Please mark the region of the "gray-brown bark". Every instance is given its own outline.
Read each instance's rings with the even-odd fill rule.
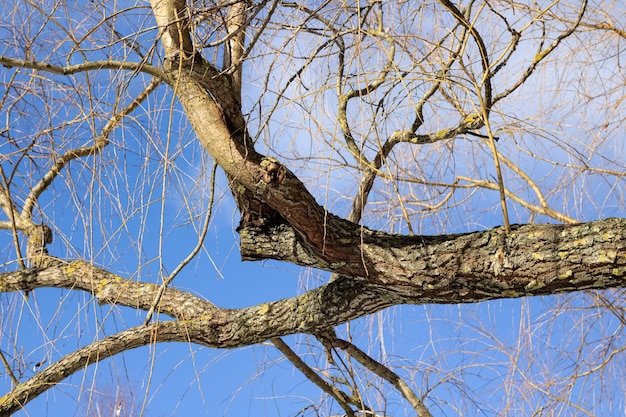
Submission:
[[[436,236],[403,236],[374,232],[364,228],[355,228],[353,241],[360,241],[363,249],[362,260],[368,273],[365,280],[383,284],[405,295],[419,294],[423,302],[447,303],[480,301],[492,298],[540,295],[594,288],[623,287],[626,283],[625,271],[626,259],[626,219],[608,219],[601,221],[576,225],[531,225],[515,226],[509,235],[498,229],[458,235]],[[306,266],[313,266],[344,274],[355,276],[359,268],[351,273],[346,271],[345,265],[335,267],[316,257],[299,235],[285,224],[259,231],[252,227],[240,231],[242,256],[246,259],[277,259]]]
[[[626,286],[626,219],[613,219],[577,225],[527,225],[514,227],[510,234],[499,229],[463,234],[439,236],[401,236],[374,231],[333,215],[319,205],[300,180],[278,161],[257,153],[249,136],[239,100],[239,69],[232,71],[235,77],[206,62],[193,48],[183,1],[152,0],[152,4],[167,56],[162,76],[176,93],[200,141],[211,156],[225,171],[242,215],[240,229],[242,257],[247,260],[275,259],[338,273],[341,278],[300,296],[235,310],[222,308],[188,293],[166,288],[155,310],[174,319],[127,330],[72,353],[0,399],[0,414],[13,412],[39,393],[86,365],[128,349],[155,342],[188,341],[211,347],[228,348],[252,344],[295,333],[323,333],[338,325],[398,304],[463,303],[497,299]],[[64,263],[47,256],[45,235],[41,233],[39,241],[32,238],[28,256],[32,264],[41,268],[0,274],[0,292],[31,291],[43,287],[65,288],[90,292],[99,303],[109,303],[147,310],[151,308],[159,286],[129,280],[82,261]],[[229,40],[240,56],[242,35]],[[243,24],[243,20],[234,19],[232,25]]]
[[[302,296],[266,304],[256,308],[266,310],[270,321],[279,320],[282,324],[278,330],[255,329],[259,336],[242,336],[220,344],[217,339],[210,342],[225,347],[239,346],[265,340],[265,335],[278,336],[301,331],[313,333],[323,329],[325,323],[334,326],[395,304],[450,303],[475,302],[496,299],[626,286],[626,219],[609,219],[572,226],[550,225],[519,225],[508,235],[497,229],[466,234],[426,237],[414,237],[368,232],[364,240],[380,262],[368,265],[373,271],[367,278],[351,273],[351,278],[328,284]],[[113,303],[148,310],[159,286],[128,280],[81,261],[76,261],[45,268],[0,274],[0,290],[4,292],[18,290],[29,291],[43,287],[68,288],[86,291],[94,295],[100,304]],[[243,239],[242,247],[253,246],[267,257],[346,273],[346,265],[335,266],[315,258],[293,233],[282,232],[280,236],[257,235],[254,246]],[[207,301],[182,291],[167,288],[156,310],[176,318],[186,319],[219,313],[246,317],[248,309],[232,310],[219,308]],[[296,305],[301,307],[290,313],[293,319],[282,315]],[[238,325],[251,326],[245,320]],[[375,299],[385,302],[377,305]],[[366,262],[370,256],[364,252]]]
[[[624,265],[623,247],[624,226],[621,220],[608,220],[611,226],[605,229],[598,225],[558,226],[519,226],[509,235],[498,229],[483,233],[451,236],[417,237],[400,236],[373,231],[330,214],[319,205],[295,175],[275,161],[259,154],[252,148],[244,129],[231,130],[225,119],[243,119],[236,115],[236,99],[228,97],[224,79],[205,62],[190,63],[190,70],[170,72],[179,86],[178,93],[199,138],[212,156],[242,187],[241,193],[250,193],[281,215],[275,221],[258,226],[243,223],[240,229],[243,258],[273,258],[328,270],[345,276],[358,277],[373,284],[382,285],[404,296],[417,297],[423,302],[453,303],[477,301],[504,296],[538,295],[580,289],[605,288],[623,285]],[[271,167],[281,173],[270,172]]]
[[[340,279],[296,297],[235,310],[220,308],[205,300],[175,289],[166,289],[156,311],[179,319],[129,330],[120,335],[97,342],[70,355],[26,385],[41,388],[41,377],[49,385],[58,382],[83,366],[127,349],[159,341],[189,341],[216,348],[229,348],[258,343],[271,338],[297,333],[322,333],[338,325],[397,304],[446,303],[475,302],[483,300],[626,286],[626,219],[610,219],[572,226],[546,225],[517,226],[509,236],[497,229],[466,234],[434,237],[408,237],[367,232],[364,241],[377,240],[376,246],[368,251],[387,253],[386,262],[371,266],[381,278],[375,281],[357,277]],[[146,310],[150,308],[157,286],[128,280],[81,261],[77,261],[44,268],[0,274],[0,292],[20,290],[30,291],[43,287],[70,288],[89,292],[101,303],[113,303]],[[273,257],[333,269],[305,251],[293,234],[282,233],[280,238],[267,240],[259,249],[271,244]],[[39,392],[20,387],[0,400],[0,413],[11,413]]]
[[[453,303],[478,301],[503,296],[536,295],[578,289],[599,288],[623,285],[622,246],[614,244],[623,237],[623,228],[611,228],[610,235],[599,233],[597,227],[577,226],[540,226],[518,227],[510,236],[498,230],[476,235],[417,237],[397,236],[370,230],[331,214],[318,204],[300,180],[277,161],[257,153],[247,133],[238,98],[233,92],[231,76],[221,73],[202,59],[185,59],[181,56],[167,66],[170,80],[201,143],[237,185],[233,190],[237,197],[243,220],[240,230],[244,258],[276,258],[332,271],[341,275],[356,277],[373,284],[383,285],[403,296],[417,297],[423,302]],[[266,204],[274,219],[261,222],[240,203],[252,198],[260,208]]]

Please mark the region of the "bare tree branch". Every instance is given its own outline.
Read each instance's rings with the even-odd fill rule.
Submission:
[[[334,398],[344,411],[347,416],[354,417],[354,412],[349,405],[354,403],[350,397],[333,385],[327,382],[323,379],[312,369],[280,338],[274,338],[270,340],[278,350],[299,370],[312,382],[319,387],[325,392]]]
[[[335,335],[331,341],[332,346],[343,350],[356,360],[363,366],[387,381],[395,387],[405,398],[411,405],[419,417],[432,417],[432,415],[428,410],[423,403],[405,382],[394,372],[386,366],[375,360],[349,341],[338,339]]]
[[[32,219],[32,211],[35,204],[40,195],[44,192],[68,163],[75,159],[87,156],[97,155],[109,142],[108,136],[113,129],[118,126],[121,120],[139,106],[161,83],[160,79],[155,79],[125,108],[111,117],[99,136],[95,138],[93,145],[69,150],[59,157],[47,173],[43,177],[31,190],[23,206],[19,221],[24,222]]]
[[[164,72],[159,68],[143,62],[137,63],[125,61],[89,61],[84,63],[66,66],[65,67],[34,61],[12,58],[4,56],[0,56],[0,64],[6,68],[24,68],[47,72],[60,75],[72,75],[84,72],[103,70],[127,70],[137,72],[144,72],[157,78],[164,79]]]

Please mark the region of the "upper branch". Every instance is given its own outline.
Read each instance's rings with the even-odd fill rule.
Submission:
[[[514,227],[510,235],[502,233],[501,229],[457,235],[435,236],[400,236],[371,231],[361,227],[353,227],[353,240],[345,245],[359,247],[358,255],[364,264],[367,274],[363,276],[368,282],[379,283],[404,296],[410,295],[419,303],[450,303],[473,302],[498,298],[548,294],[596,288],[626,287],[626,219],[609,219],[603,221],[574,225],[527,225]],[[308,249],[306,241],[287,226],[282,225],[259,233],[249,228],[240,231],[242,256],[246,259],[272,258],[307,266],[313,266],[343,275],[357,277],[363,268],[348,268],[355,261],[345,257],[343,264],[329,264],[326,259],[321,259]]]
[[[160,30],[162,43],[168,56],[171,56],[179,53],[185,57],[191,57],[194,52],[193,42],[191,38],[189,18],[185,0],[150,0],[152,10]]]
[[[246,10],[248,6],[247,1],[241,1],[230,6],[225,24],[227,33],[229,38],[225,45],[223,70],[229,72],[232,76],[233,86],[236,90],[234,94],[241,96],[242,70],[242,61],[244,57],[245,43],[245,28],[248,22]]]
[[[492,87],[491,80],[492,76],[488,52],[481,35],[472,23],[469,22],[467,17],[449,0],[439,0],[442,5],[451,12],[458,22],[466,28],[474,39],[481,55],[481,62],[483,74],[481,80],[484,92],[483,105],[488,117],[492,104]]]
[[[122,119],[133,111],[152,93],[161,82],[161,78],[156,78],[128,105],[121,111],[113,114],[102,130],[99,136],[95,138],[94,143],[91,145],[73,149],[67,151],[57,159],[53,165],[37,184],[33,187],[25,201],[20,217],[23,222],[29,221],[32,216],[32,211],[35,204],[40,195],[49,187],[52,182],[69,162],[78,158],[97,154],[109,143],[108,136],[111,132],[119,123]]]
[[[370,35],[377,36],[383,35],[384,39],[390,44],[387,60],[383,67],[379,72],[375,80],[360,89],[353,89],[345,93],[341,91],[342,80],[338,81],[337,86],[339,98],[338,113],[339,124],[341,129],[349,151],[351,152],[361,166],[367,166],[369,162],[356,143],[348,122],[347,107],[351,99],[356,98],[361,98],[371,94],[383,84],[394,65],[395,48],[395,44],[392,38],[386,35],[380,30],[378,31],[367,31],[366,33]],[[340,59],[340,64],[339,77],[344,73],[343,66],[343,60]]]
[[[570,27],[558,36],[547,48],[543,49],[543,39],[540,45],[539,49],[535,55],[534,59],[526,69],[520,78],[510,87],[495,97],[493,101],[495,103],[508,96],[520,87],[533,73],[539,64],[559,46],[562,41],[574,33],[581,23],[587,7],[588,1],[584,0],[579,11],[576,21],[572,23]]]
[[[10,58],[11,57],[0,56],[0,64],[7,68],[22,68],[33,69],[61,75],[71,75],[83,72],[107,69],[115,70],[117,69],[134,71],[139,72],[143,72],[162,79],[164,78],[164,73],[161,69],[146,63],[140,62],[114,61],[107,60],[105,61],[92,61],[63,67],[41,62]]]

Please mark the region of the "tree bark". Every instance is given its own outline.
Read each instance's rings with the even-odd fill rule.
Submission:
[[[241,247],[243,259],[278,259],[331,271],[340,275],[358,278],[363,282],[385,287],[386,291],[409,297],[409,301],[444,303],[474,302],[493,298],[548,294],[556,292],[624,286],[624,219],[573,226],[546,225],[538,226],[517,226],[509,235],[500,229],[470,234],[445,236],[402,236],[373,231],[331,214],[318,204],[300,180],[278,161],[257,153],[247,132],[238,97],[234,92],[231,78],[197,56],[187,59],[178,55],[165,66],[172,85],[201,143],[236,185],[232,190],[242,212]],[[272,219],[261,219],[259,214],[266,205]],[[255,205],[255,214],[246,210]]]
[[[467,234],[434,236],[404,236],[381,233],[362,228],[354,231],[353,242],[361,241],[362,261],[368,273],[361,279],[381,284],[403,295],[421,294],[423,302],[446,303],[473,302],[496,298],[548,294],[595,288],[625,287],[626,283],[626,219],[608,219],[601,221],[576,225],[529,225],[515,226],[509,235],[500,228]],[[261,230],[250,227],[240,230],[242,258],[249,260],[275,259],[306,266],[311,266],[350,276],[359,276],[360,267],[350,272],[342,265],[337,266],[317,257],[308,247],[306,241],[287,225],[281,224]]]
[[[257,343],[272,337],[302,332],[316,333],[393,305],[435,303],[450,304],[618,287],[626,287],[626,219],[609,219],[572,226],[550,225],[528,225],[515,227],[511,234],[505,234],[499,229],[464,234],[427,237],[410,237],[369,232],[378,238],[376,251],[380,264],[372,265],[380,279],[375,280],[357,275],[335,281],[300,296],[236,310],[220,308],[207,301],[187,293],[170,288],[166,289],[156,311],[183,320],[198,321],[203,326],[214,329],[213,336],[203,338],[201,343],[216,347],[232,347]],[[76,261],[43,269],[34,269],[0,274],[0,291],[31,291],[41,287],[69,288],[86,291],[94,295],[100,303],[111,303],[149,310],[159,286],[128,280],[81,261]],[[257,236],[267,240],[255,247],[273,258],[334,271],[333,265],[320,261],[296,238],[297,234],[282,232],[281,237]],[[244,248],[250,244],[241,241]]]
[[[300,296],[235,310],[220,308],[205,300],[171,288],[166,289],[155,311],[172,316],[178,319],[135,328],[96,342],[67,356],[0,399],[0,415],[12,413],[41,392],[85,366],[128,349],[156,342],[185,341],[216,348],[233,348],[295,333],[323,333],[338,325],[397,304],[456,303],[626,286],[626,219],[609,219],[601,221],[571,226],[549,225],[529,225],[515,227],[511,234],[505,234],[499,229],[456,235],[425,237],[411,237],[383,234],[363,229],[362,238],[367,245],[362,259],[372,270],[366,278],[356,275],[341,278]],[[20,290],[31,291],[41,287],[68,288],[90,292],[101,303],[111,303],[149,310],[159,286],[128,280],[81,261],[53,265],[44,269],[31,269],[0,274],[0,292]],[[333,270],[335,266],[317,258],[315,252],[309,251],[297,233],[283,229],[274,229],[268,234],[257,234],[254,246],[266,256]],[[242,239],[242,247],[250,247],[250,243]],[[338,265],[337,270],[345,271],[345,265]],[[373,257],[382,263],[371,264]]]
[[[246,260],[275,259],[337,273],[341,278],[299,296],[240,309],[225,309],[185,292],[170,288],[165,289],[155,310],[174,319],[130,329],[100,340],[65,357],[0,399],[0,415],[13,412],[35,396],[85,366],[128,349],[156,342],[185,341],[216,348],[234,348],[296,333],[322,334],[336,326],[394,305],[434,303],[453,304],[626,286],[626,219],[612,219],[576,225],[515,225],[509,234],[500,228],[480,232],[435,236],[403,236],[374,231],[333,215],[320,205],[297,177],[276,159],[258,153],[248,133],[239,98],[239,72],[222,72],[202,58],[193,46],[183,0],[151,0],[166,55],[163,77],[176,94],[202,145],[226,173],[242,216],[240,230],[242,258]],[[146,310],[151,308],[160,286],[132,281],[81,261],[49,263],[45,248],[46,234],[42,232],[30,248],[30,256],[40,268],[0,274],[0,292],[31,291],[45,286],[87,291],[100,303],[111,303]],[[241,52],[243,36],[232,38],[231,47]],[[244,21],[235,19],[232,24],[237,25]]]

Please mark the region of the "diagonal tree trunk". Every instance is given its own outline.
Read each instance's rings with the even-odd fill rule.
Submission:
[[[465,302],[496,298],[505,291],[505,296],[520,296],[535,286],[541,289],[537,294],[545,294],[577,287],[583,289],[606,286],[602,280],[582,278],[581,274],[591,277],[599,267],[607,274],[606,281],[612,282],[609,287],[623,285],[623,246],[614,242],[623,238],[623,227],[617,227],[609,234],[599,226],[532,226],[518,227],[509,235],[498,229],[476,234],[441,236],[402,236],[373,231],[333,215],[320,206],[299,179],[278,161],[256,152],[247,132],[238,97],[231,77],[192,53],[178,54],[179,46],[167,50],[170,60],[167,67],[170,80],[201,143],[236,184],[232,189],[243,212],[240,228],[242,255],[245,259],[275,258],[327,270],[376,284],[399,289],[407,286],[431,302]],[[164,28],[170,25],[169,17],[183,15],[179,10],[157,19]],[[272,219],[258,219],[265,204]],[[180,39],[185,39],[190,35],[181,29]],[[179,28],[187,27],[177,22]]]
[[[230,348],[254,344],[295,333],[324,334],[336,326],[395,305],[432,303],[451,304],[626,286],[626,219],[613,219],[574,225],[514,225],[509,233],[500,228],[472,233],[435,236],[402,236],[372,230],[332,214],[318,203],[299,178],[279,161],[257,152],[248,132],[240,101],[241,73],[245,18],[245,2],[235,3],[229,15],[229,31],[236,35],[229,39],[229,56],[222,71],[206,61],[193,47],[185,0],[151,0],[166,56],[163,74],[159,73],[174,91],[204,148],[226,173],[241,215],[239,228],[241,253],[244,260],[274,259],[337,273],[341,278],[299,296],[240,309],[222,308],[188,293],[165,288],[157,306],[153,305],[159,286],[134,281],[81,261],[64,262],[48,255],[45,245],[49,242],[43,225],[28,246],[28,256],[37,268],[0,274],[0,292],[29,291],[44,287],[65,288],[89,292],[102,304],[113,303],[147,311],[154,307],[157,311],[174,319],[127,330],[89,345],[65,357],[0,399],[0,415],[11,414],[42,392],[85,366],[131,348],[169,341],[192,342],[215,348]]]

